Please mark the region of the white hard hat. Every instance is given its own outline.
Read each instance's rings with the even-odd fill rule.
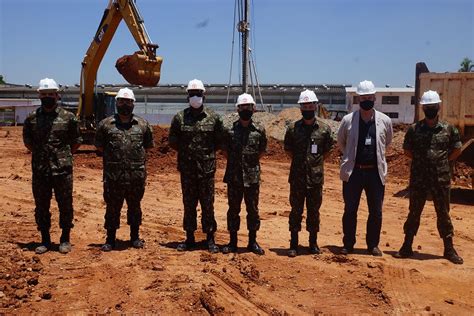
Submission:
[[[122,98],[125,99],[129,99],[135,101],[136,101],[135,96],[134,98],[134,93],[131,89],[127,88],[123,88],[119,90],[115,98],[116,99]]]
[[[314,92],[314,91],[306,89],[307,90],[302,91],[300,94],[298,101],[299,104],[304,103],[316,102],[319,100]]]
[[[244,94],[239,95],[237,100],[236,107],[243,104],[251,104],[255,105],[256,104],[252,96],[252,95],[246,93],[242,93]]]
[[[424,93],[421,99],[420,104],[424,105],[425,104],[437,104],[442,102],[439,95],[436,91],[429,90],[425,92]]]
[[[366,95],[375,94],[376,92],[375,86],[374,86],[373,82],[365,80],[361,82],[360,82],[358,86],[357,87],[357,94],[360,95]]]
[[[40,80],[38,89],[36,90],[39,92],[48,90],[57,91],[59,90],[58,84],[56,83],[54,79],[46,78]]]
[[[204,92],[206,91],[204,85],[202,81],[197,79],[192,79],[194,80],[189,81],[186,91],[193,90],[200,90]]]

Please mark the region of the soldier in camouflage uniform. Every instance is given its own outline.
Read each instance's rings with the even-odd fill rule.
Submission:
[[[230,234],[230,243],[223,248],[223,253],[237,252],[237,233],[240,227],[240,214],[242,198],[245,202],[247,211],[247,226],[249,233],[249,241],[247,249],[258,255],[263,255],[264,251],[259,245],[256,240],[256,234],[260,227],[260,220],[258,211],[258,207],[260,180],[260,166],[259,159],[266,149],[267,141],[264,127],[259,125],[251,119],[252,115],[255,110],[255,103],[251,95],[244,93],[238,97],[237,104],[239,119],[233,123],[231,127],[226,128],[223,144],[223,149],[227,158],[227,166],[223,182],[227,183],[229,209],[227,215],[227,227]]]
[[[25,145],[32,153],[32,185],[36,208],[35,213],[36,223],[42,237],[41,245],[35,249],[36,253],[41,254],[47,252],[51,246],[50,232],[51,223],[50,202],[54,191],[59,210],[59,224],[62,231],[59,249],[60,253],[67,253],[71,251],[70,236],[70,231],[73,226],[73,201],[72,197],[73,185],[73,159],[72,155],[79,147],[82,141],[77,119],[74,114],[57,105],[59,98],[57,83],[52,79],[44,78],[40,82],[38,91],[42,106],[30,114],[25,120],[23,130],[23,140]]]
[[[169,133],[169,145],[178,151],[178,169],[181,175],[181,181],[184,209],[183,227],[186,232],[186,241],[178,245],[177,250],[182,251],[189,250],[195,247],[194,233],[197,228],[197,204],[199,200],[202,210],[202,229],[207,235],[207,245],[210,252],[216,253],[220,250],[215,243],[214,236],[217,226],[214,215],[214,177],[216,169],[216,149],[220,143],[220,139],[223,132],[223,126],[221,118],[211,109],[204,106],[204,95],[205,89],[203,83],[199,80],[195,79],[190,81],[187,88],[189,107],[177,113],[172,120]]]
[[[332,133],[330,127],[319,119],[315,117],[316,105],[318,100],[314,92],[307,89],[301,93],[298,101],[303,118],[291,124],[287,129],[284,140],[284,146],[285,150],[292,158],[289,177],[290,189],[290,198],[291,210],[289,218],[289,229],[291,233],[291,237],[290,248],[287,255],[294,258],[298,253],[298,234],[301,229],[301,224],[305,200],[306,200],[307,211],[306,228],[309,233],[309,249],[311,254],[319,254],[320,250],[317,244],[317,234],[319,230],[320,219],[319,210],[322,202],[323,172],[323,167],[324,157],[327,156],[333,145]]]
[[[410,178],[410,198],[409,213],[404,226],[405,240],[400,250],[395,256],[401,258],[405,258],[413,256],[412,244],[420,224],[420,219],[428,194],[431,193],[437,215],[437,225],[440,236],[444,242],[444,257],[455,264],[462,264],[463,260],[454,249],[453,242],[454,229],[449,215],[450,193],[450,167],[449,162],[455,160],[461,153],[461,145],[460,136],[457,129],[448,123],[439,120],[438,115],[441,101],[437,92],[433,91],[426,91],[422,97],[421,102],[425,115],[424,119],[412,125],[406,133],[403,147],[407,156],[412,159]]]
[[[146,169],[146,151],[154,146],[153,140],[152,129],[147,121],[133,114],[135,97],[132,90],[125,88],[120,89],[116,97],[118,114],[106,118],[99,123],[96,134],[95,145],[99,152],[103,152],[103,163],[104,199],[106,203],[105,223],[104,227],[107,231],[107,237],[105,243],[102,247],[102,251],[110,251],[115,247],[116,239],[116,231],[120,225],[120,212],[125,199],[128,207],[127,214],[127,223],[130,227],[130,242],[135,249],[144,247],[144,241],[139,238],[139,228],[142,222],[142,212],[140,204],[145,191]]]

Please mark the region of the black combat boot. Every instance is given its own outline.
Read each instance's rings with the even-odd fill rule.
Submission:
[[[317,233],[315,232],[309,234],[309,250],[311,254],[320,254],[321,252],[319,246],[318,248],[317,239]]]
[[[265,252],[263,248],[260,247],[256,240],[256,233],[258,233],[254,230],[250,230],[252,231],[249,231],[249,242],[247,248],[250,251],[258,255],[264,255]]]
[[[106,252],[110,251],[115,248],[116,236],[116,229],[108,229],[107,231],[107,235],[106,239],[105,244],[101,246],[102,251]]]
[[[59,252],[63,254],[69,253],[72,249],[72,247],[70,241],[70,229],[68,228],[66,228],[62,230],[62,233],[60,239]]]
[[[194,232],[192,231],[186,231],[186,240],[182,243],[181,243],[177,246],[177,250],[179,251],[183,251],[192,250],[196,245],[195,241]]]
[[[444,247],[444,258],[445,258],[455,264],[463,264],[463,259],[459,256],[454,248],[453,243],[452,237],[445,237],[444,239],[443,237]]]
[[[231,231],[230,234],[230,240],[229,244],[223,247],[222,252],[225,254],[231,253],[236,253],[238,249],[237,244],[238,244],[238,240],[237,231]]]
[[[49,229],[43,229],[39,232],[41,232],[41,239],[42,237],[41,245],[35,248],[35,253],[38,254],[42,254],[48,251],[51,247],[51,241],[50,236]]]
[[[137,225],[131,225],[130,228],[130,239],[131,245],[135,248],[143,248],[144,246],[144,240],[140,239],[139,236],[139,226]]]
[[[399,258],[408,258],[413,256],[414,254],[412,247],[414,236],[409,234],[406,234],[405,237],[404,242],[402,246],[398,252],[394,255],[394,257]]]
[[[291,231],[291,235],[290,248],[288,252],[288,256],[291,257],[296,257],[298,254],[298,232],[296,231]]]
[[[214,233],[212,232],[207,234],[207,238],[206,239],[209,252],[213,253],[217,253],[219,252],[219,248],[215,243],[214,237]]]

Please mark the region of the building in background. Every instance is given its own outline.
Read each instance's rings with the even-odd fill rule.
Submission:
[[[402,123],[409,124],[414,122],[415,104],[415,89],[411,87],[399,88],[393,87],[384,87],[382,88],[376,88],[376,94],[375,109],[384,113],[391,118],[393,123]],[[357,110],[359,107],[358,95],[356,93],[357,87],[346,87],[347,99],[346,98],[347,110],[350,112]]]
[[[38,107],[41,103],[39,99],[20,99],[0,98],[0,126],[8,126],[21,125],[29,114]]]
[[[134,112],[146,119],[152,124],[168,125],[176,112],[188,106],[186,99],[187,95],[185,90],[186,84],[164,84],[153,88],[124,85],[105,85],[101,84],[96,86],[96,92],[100,95],[109,92],[116,92],[120,88],[127,86],[134,90],[136,99]],[[316,93],[320,102],[329,110],[346,110],[346,89],[348,85],[338,84],[262,84],[261,89],[261,95],[256,91],[250,89],[249,93],[253,94],[257,103],[257,110],[270,111],[277,114],[283,109],[297,106],[297,102],[300,92],[306,89],[311,89]],[[235,113],[235,103],[241,91],[240,85],[229,86],[222,84],[206,84],[206,104],[220,114]],[[35,86],[6,85],[0,86],[0,100],[23,100],[25,104],[32,105],[33,109],[40,104]],[[78,105],[79,90],[77,86],[62,86],[60,92],[62,106],[74,112]],[[14,122],[21,124],[24,119],[24,115],[20,115],[19,119]],[[15,107],[10,101],[10,111]],[[6,116],[11,117],[10,112]]]

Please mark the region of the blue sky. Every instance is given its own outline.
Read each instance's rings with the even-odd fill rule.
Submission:
[[[432,72],[458,71],[460,61],[465,57],[474,58],[474,0],[468,0],[325,0],[252,0],[252,23],[253,47],[260,83],[333,83],[354,84],[367,78],[377,85],[403,86],[414,82],[414,70],[416,61],[425,61]],[[96,30],[108,0],[0,0],[0,72],[8,82],[36,84],[42,77],[51,77],[64,84],[79,83],[81,62]],[[161,83],[183,83],[197,77],[207,83],[228,83],[229,77],[232,37],[234,29],[233,20],[234,0],[138,0],[137,4],[142,14],[151,39],[160,45],[158,52],[164,59]],[[124,83],[123,79],[114,66],[117,58],[134,52],[137,47],[125,24],[121,23],[98,72],[98,83]],[[239,54],[235,50],[233,83],[239,83],[236,60]]]

